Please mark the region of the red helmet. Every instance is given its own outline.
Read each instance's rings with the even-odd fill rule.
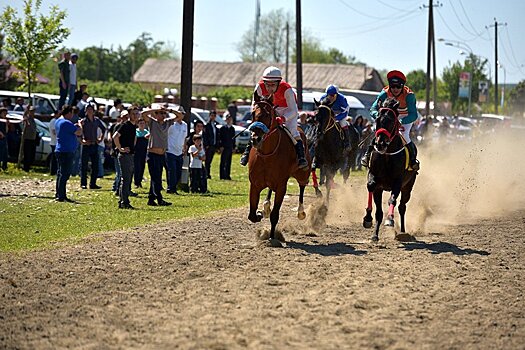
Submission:
[[[395,83],[404,85],[406,82],[406,78],[404,74],[400,71],[396,70],[391,70],[393,71],[388,72],[387,77],[389,84]]]

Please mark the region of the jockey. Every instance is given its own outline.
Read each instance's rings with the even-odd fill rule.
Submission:
[[[387,74],[389,85],[383,88],[370,109],[370,115],[374,120],[377,118],[379,110],[378,105],[388,98],[396,98],[399,102],[399,116],[401,124],[400,133],[406,142],[406,146],[409,152],[410,166],[413,170],[419,170],[419,161],[416,159],[417,155],[417,148],[410,138],[410,132],[412,125],[418,117],[415,95],[409,87],[405,85],[406,81],[405,75],[401,71],[393,70]],[[363,157],[361,162],[363,166],[368,167],[369,160],[373,145],[370,145]]]
[[[344,148],[347,149],[350,145],[350,138],[347,119],[349,110],[349,106],[347,100],[343,94],[339,93],[338,88],[334,85],[329,85],[326,89],[325,94],[321,97],[321,101],[326,100],[329,104],[331,108],[334,113],[336,121],[338,121],[340,125],[344,131]]]
[[[282,79],[282,75],[280,69],[276,67],[270,66],[264,70],[262,78],[257,84],[254,91],[254,96],[267,97],[272,96],[273,103],[278,117],[284,122],[286,127],[290,132],[293,138],[296,140],[295,149],[297,155],[299,168],[304,168],[308,167],[308,163],[305,157],[305,152],[303,143],[297,128],[297,119],[299,115],[295,93],[290,85]],[[240,164],[244,166],[248,164],[249,155],[252,145],[249,143],[240,159]],[[255,103],[252,102],[252,109]],[[251,101],[255,101],[254,97]]]

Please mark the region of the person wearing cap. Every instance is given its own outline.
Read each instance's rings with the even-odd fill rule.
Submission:
[[[299,113],[297,104],[296,95],[289,83],[285,82],[282,78],[281,70],[273,65],[265,69],[261,79],[257,84],[254,91],[252,101],[252,109],[257,96],[266,98],[272,96],[273,103],[280,122],[285,124],[286,128],[290,131],[292,137],[296,140],[295,149],[297,156],[299,168],[308,168],[308,163],[305,157],[305,150],[297,126],[297,121]],[[240,160],[241,165],[245,166],[248,164],[249,156],[252,146],[249,142]]]
[[[180,105],[178,110],[181,114],[176,114],[175,123],[168,128],[168,147],[166,153],[166,157],[168,176],[167,175],[168,185],[167,193],[178,194],[177,190],[177,186],[180,181],[182,175],[183,159],[184,155],[186,152],[186,142],[185,142],[187,131],[187,123],[183,120],[185,113],[184,108]]]
[[[146,122],[150,131],[150,135],[148,143],[147,163],[150,176],[150,186],[147,204],[151,206],[167,206],[173,204],[163,200],[162,192],[162,173],[165,166],[165,154],[168,147],[168,130],[173,125],[175,117],[168,117],[169,112],[173,113],[176,115],[182,115],[182,111],[177,111],[163,107],[147,110],[142,112],[142,117]]]
[[[349,148],[350,144],[349,125],[347,121],[348,114],[349,110],[349,106],[345,96],[339,92],[337,86],[333,85],[328,85],[325,91],[325,94],[321,96],[321,101],[325,101],[330,107],[334,113],[336,119],[344,131],[344,145],[345,149]]]
[[[73,53],[70,60],[69,65],[69,77],[68,104],[73,106],[74,105],[74,101],[75,93],[77,85],[77,70],[76,63],[78,59],[78,54],[74,53]]]
[[[87,178],[88,162],[91,161],[90,189],[100,189],[101,187],[96,184],[98,176],[99,159],[98,144],[103,138],[106,128],[98,117],[95,116],[95,108],[93,104],[88,104],[85,108],[86,117],[85,117],[79,121],[82,131],[81,170],[81,189],[87,189]],[[97,129],[101,129],[102,133],[100,136]]]
[[[398,107],[400,121],[402,125],[400,132],[406,142],[406,146],[409,152],[410,166],[412,170],[419,170],[419,161],[416,159],[417,155],[417,148],[410,138],[410,131],[413,124],[418,118],[415,95],[412,91],[406,84],[406,77],[401,71],[395,70],[391,70],[387,75],[389,85],[384,87],[378,96],[370,109],[370,116],[375,120],[378,116],[380,104],[388,98],[394,98],[399,101],[399,109]],[[371,153],[373,148],[373,143],[368,148],[361,161],[362,166],[368,167]]]

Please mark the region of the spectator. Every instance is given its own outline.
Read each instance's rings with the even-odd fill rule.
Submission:
[[[8,154],[7,132],[8,128],[7,109],[1,106],[0,111],[0,165],[3,170],[7,170]]]
[[[3,108],[4,106],[7,110],[8,111],[13,111],[14,107],[12,104],[12,102],[11,98],[8,97],[2,100],[2,102]]]
[[[362,115],[357,115],[357,116],[354,122],[353,123],[354,127],[361,137],[362,132],[364,128],[364,119]]]
[[[86,114],[85,111],[86,106],[90,104],[88,101],[89,95],[87,92],[83,92],[82,95],[81,99],[75,104],[79,111],[79,116],[80,118],[84,118]]]
[[[34,120],[35,109],[33,106],[29,106],[24,114],[23,120],[24,124],[24,129],[22,134],[23,142],[23,170],[27,172],[30,170],[35,158],[37,144],[39,143],[40,139],[38,133],[35,118]]]
[[[78,54],[74,53],[73,53],[70,60],[69,67],[69,90],[68,92],[69,96],[68,100],[68,104],[74,106],[73,101],[74,103],[74,96],[76,91],[77,83],[77,69],[76,65],[78,58]]]
[[[23,123],[17,123],[9,122],[7,125],[7,142],[8,158],[14,159],[18,159],[18,153],[20,148],[21,142],[22,129],[21,124]]]
[[[97,139],[100,140],[97,144],[98,160],[98,172],[97,177],[99,178],[103,178],[104,176],[104,162],[105,146],[105,142],[107,130],[103,131],[100,127],[97,130]]]
[[[215,119],[217,114],[215,110],[210,111],[209,120],[204,128],[202,141],[206,155],[205,168],[205,175],[207,179],[211,179],[211,164],[213,160],[214,155],[218,147],[219,138],[218,135],[218,131]]]
[[[181,105],[179,109],[180,114],[176,115],[175,122],[168,130],[168,147],[166,156],[168,171],[168,188],[167,193],[177,194],[177,186],[181,179],[183,160],[184,153],[186,152],[185,139],[187,131],[187,124],[183,120],[185,112]]]
[[[53,116],[49,123],[50,139],[51,154],[50,157],[51,157],[50,164],[50,175],[56,175],[57,171],[57,162],[55,152],[57,139],[56,132],[56,123],[57,117]]]
[[[120,114],[123,109],[123,105],[121,99],[119,99],[117,98],[114,102],[114,106],[110,109],[109,113],[109,117],[113,120],[116,120]]]
[[[137,123],[138,127],[136,130],[136,141],[134,157],[134,182],[136,188],[142,188],[142,183],[145,169],[147,149],[149,136],[149,130],[146,129],[146,124],[143,118],[139,118]],[[132,111],[140,116],[140,111],[137,109]],[[168,139],[168,149],[169,147],[169,137]]]
[[[70,74],[69,67],[69,62],[71,57],[71,53],[67,50],[63,55],[63,59],[58,63],[59,73],[59,95],[60,95],[58,107],[59,111],[65,103],[66,99],[68,95]]]
[[[82,142],[81,144],[82,139],[81,135],[79,136],[78,137],[77,148],[75,152],[74,159],[73,167],[71,172],[71,176],[77,176],[80,174],[81,168],[80,170],[81,164],[81,158]],[[80,119],[79,114],[79,109],[75,106],[71,106],[73,115],[70,121],[74,124],[78,124],[78,123]]]
[[[13,111],[20,112],[24,112],[26,108],[25,109],[24,98],[20,97],[19,96],[16,100],[16,103],[14,107],[13,106]],[[40,113],[38,110],[35,112]],[[41,101],[40,99],[39,102]],[[37,107],[38,109],[38,106]]]
[[[233,124],[236,124],[236,120],[238,111],[237,102],[236,100],[232,100],[230,104],[227,106],[228,114],[232,116]]]
[[[228,115],[226,119],[227,124],[222,127],[219,131],[219,140],[221,157],[220,162],[220,179],[225,180],[231,180],[231,165],[233,150],[235,146],[235,130],[232,124],[233,120],[232,116]]]
[[[169,128],[174,122],[174,117],[166,118],[168,112],[172,112],[179,116],[181,112],[165,109],[167,108],[159,108],[142,112],[142,116],[148,125],[150,132],[150,136],[148,144],[147,162],[150,175],[150,187],[148,199],[148,205],[153,206],[167,206],[172,204],[163,200],[162,193],[162,172],[165,165],[165,153],[168,146],[168,132]]]
[[[194,122],[194,131],[190,132],[187,138],[186,139],[186,149],[190,150],[189,149],[189,147],[194,144],[193,141],[193,136],[197,134],[202,136],[203,131],[204,127],[204,123],[202,121],[198,120]]]
[[[129,200],[131,185],[134,169],[134,154],[136,135],[136,129],[137,113],[125,111],[122,113],[128,113],[130,119],[120,124],[113,135],[113,138],[118,155],[118,165],[120,168],[121,178],[119,190],[120,199],[119,202],[119,209],[134,209],[131,205]]]
[[[87,92],[87,84],[80,84],[80,85],[79,89],[75,92],[74,97],[73,105],[77,105],[80,100],[82,100],[83,94]],[[89,97],[89,94],[88,95]]]
[[[197,134],[192,137],[194,144],[190,146],[189,150],[190,156],[190,187],[192,193],[207,193],[207,186],[206,181],[207,181],[203,167],[203,161],[205,161],[205,152],[202,146],[202,135]]]
[[[94,116],[94,106],[90,103],[86,108],[86,117],[80,120],[80,124],[82,131],[81,174],[81,189],[87,189],[87,178],[88,162],[91,161],[90,189],[100,189],[101,187],[96,184],[98,172],[98,143],[103,139],[96,134],[99,127],[104,134],[106,129],[98,117]]]
[[[62,116],[56,121],[55,125],[57,137],[56,154],[58,162],[56,189],[55,197],[58,202],[74,202],[66,197],[66,185],[71,173],[74,157],[74,156],[78,141],[76,137],[81,135],[82,130],[73,124],[71,121],[73,115],[71,106],[65,105],[62,111]]]
[[[116,146],[113,139],[113,135],[121,123],[126,122],[128,118],[128,114],[126,113],[122,115],[119,113],[115,123],[111,125],[108,132],[107,137],[111,143],[111,151],[110,153],[114,161],[115,177],[112,188],[112,191],[116,194],[114,195],[120,196],[119,192],[119,188],[121,179],[120,168],[118,165],[118,156],[117,158],[118,153],[116,149]]]

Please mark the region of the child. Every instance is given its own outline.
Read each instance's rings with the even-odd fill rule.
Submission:
[[[207,181],[206,176],[204,173],[203,162],[205,159],[205,152],[202,146],[202,136],[196,133],[193,137],[193,142],[194,144],[189,147],[190,159],[190,171],[191,193],[207,193]]]

